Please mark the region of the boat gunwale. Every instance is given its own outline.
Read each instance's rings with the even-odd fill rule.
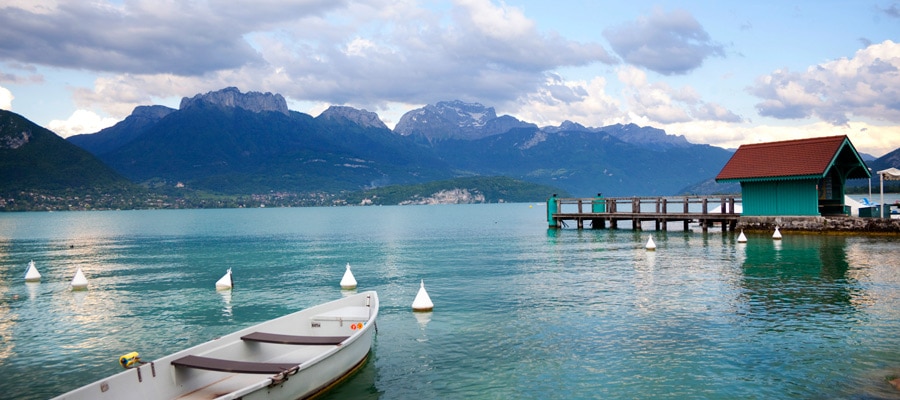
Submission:
[[[54,399],[75,399],[99,397],[110,383],[120,384],[127,381],[127,375],[134,375],[134,386],[148,379],[166,379],[161,375],[170,375],[168,382],[160,382],[161,387],[178,387],[183,385],[183,379],[190,374],[191,367],[180,367],[172,364],[173,361],[188,355],[216,357],[217,352],[227,351],[228,347],[242,342],[241,337],[257,331],[267,331],[266,327],[280,326],[295,319],[313,321],[316,315],[345,307],[365,307],[369,309],[368,318],[360,329],[356,330],[340,344],[332,345],[313,345],[252,342],[264,345],[317,348],[323,349],[307,360],[297,364],[297,368],[291,370],[289,375],[296,375],[315,367],[325,360],[341,351],[353,351],[356,343],[373,329],[377,330],[375,322],[379,311],[380,303],[376,291],[367,291],[350,296],[322,303],[256,324],[167,355],[134,368],[102,378],[54,397]],[[286,377],[283,372],[262,378],[255,383],[249,383],[217,398],[239,398],[263,388],[283,382]],[[176,393],[172,398],[183,398],[231,377],[249,374],[203,370],[215,377],[202,386],[193,387],[183,392]],[[351,298],[361,298],[368,295],[367,305],[338,306]],[[307,392],[304,396],[320,392],[341,376],[330,379],[323,385]],[[352,370],[361,360],[365,360],[371,351],[371,342],[364,356],[354,361],[350,369],[342,371],[342,375]],[[146,370],[148,363],[153,374],[152,378],[145,372],[145,378],[141,381],[142,369]],[[90,388],[99,389],[100,393],[92,392]]]

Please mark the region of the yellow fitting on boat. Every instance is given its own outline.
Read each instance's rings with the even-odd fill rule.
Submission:
[[[119,357],[119,361],[120,365],[124,368],[131,368],[135,364],[141,362],[139,356],[139,352],[131,352],[126,354]]]

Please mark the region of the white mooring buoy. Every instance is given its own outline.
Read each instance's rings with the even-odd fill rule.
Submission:
[[[656,249],[656,245],[654,241],[653,240],[652,235],[651,235],[648,240],[645,247],[647,251],[655,251]]]
[[[340,282],[341,288],[345,290],[351,290],[357,288],[357,282],[354,277],[351,271],[349,262],[347,263],[345,272]]]
[[[778,240],[782,239],[782,236],[779,230],[778,226],[776,226],[775,229],[773,236],[772,236],[774,240]]]
[[[232,269],[228,268],[225,274],[215,283],[216,290],[230,290],[233,288],[233,284]]]
[[[741,230],[740,234],[737,240],[738,243],[746,243],[747,241],[747,239],[745,235],[744,234],[743,230]]]
[[[412,304],[413,311],[420,312],[425,312],[433,310],[434,306],[424,286],[424,280],[422,280],[417,294]]]
[[[41,279],[41,275],[37,269],[33,260],[31,260],[28,265],[25,276],[25,282],[39,282]]]
[[[71,282],[71,286],[72,290],[87,290],[88,282],[81,268],[79,267],[76,272]]]

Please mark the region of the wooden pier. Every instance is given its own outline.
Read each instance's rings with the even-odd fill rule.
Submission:
[[[741,203],[741,198],[732,196],[645,197],[593,198],[559,198],[555,195],[547,200],[548,222],[550,228],[559,228],[567,226],[566,221],[574,221],[578,229],[583,229],[588,220],[592,229],[605,229],[608,223],[610,229],[617,229],[619,221],[631,221],[633,229],[642,230],[641,223],[647,221],[654,221],[656,230],[666,230],[669,222],[682,222],[685,230],[689,230],[690,223],[698,223],[704,232],[720,223],[723,231],[734,230],[740,217],[740,212],[735,212],[735,205]]]

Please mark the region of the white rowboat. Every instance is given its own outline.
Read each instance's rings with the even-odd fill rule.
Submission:
[[[370,352],[376,328],[375,323],[379,307],[377,292],[368,291],[306,309],[256,325],[150,362],[140,361],[135,352],[121,357],[120,363],[136,366],[123,372],[87,385],[57,397],[57,399],[83,400],[94,399],[246,399],[297,399],[313,396],[328,389],[364,365]]]

